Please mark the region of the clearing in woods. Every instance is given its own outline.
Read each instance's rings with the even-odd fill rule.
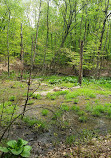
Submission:
[[[4,144],[4,140],[11,139],[24,138],[22,139],[27,140],[32,147],[31,158],[39,157],[42,158],[55,157],[53,158],[66,157],[102,157],[111,157],[111,92],[111,79],[107,78],[103,78],[96,80],[93,78],[83,78],[83,83],[81,87],[78,85],[78,81],[77,77],[61,76],[45,76],[40,77],[36,76],[31,81],[29,96],[30,96],[28,101],[26,110],[29,109],[25,114],[23,119],[19,118],[12,125],[8,133],[5,134],[2,144]],[[20,81],[13,79],[8,79],[0,78],[0,110],[1,118],[0,135],[11,120],[23,111],[24,106],[27,94],[27,82],[28,78],[26,77],[24,80]],[[7,134],[9,136],[7,139]]]

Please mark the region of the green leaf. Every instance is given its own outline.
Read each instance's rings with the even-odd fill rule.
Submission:
[[[1,151],[5,153],[6,153],[10,151],[5,147],[0,147],[0,151]]]
[[[13,149],[10,149],[11,153],[13,153],[15,155],[20,155],[23,150],[23,148],[21,148],[17,150]]]
[[[22,139],[18,139],[17,145],[20,145],[21,143],[21,146],[25,145],[29,142]]]
[[[28,151],[23,151],[21,155],[23,157],[30,157],[30,152]]]
[[[29,151],[33,148],[31,146],[27,145],[28,146],[24,146],[24,151]]]
[[[19,147],[23,146],[22,139],[18,139],[17,143],[17,147]]]
[[[8,141],[7,144],[9,147],[16,148],[17,144],[16,140],[10,140],[12,141]]]
[[[22,157],[29,157],[30,155],[30,151],[32,148],[33,147],[26,145],[28,146],[24,146],[24,149],[22,153],[21,154]]]

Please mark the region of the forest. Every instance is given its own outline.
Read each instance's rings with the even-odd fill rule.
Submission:
[[[109,0],[0,0],[0,158],[22,158],[26,157],[33,158],[109,158],[111,155],[111,1]]]

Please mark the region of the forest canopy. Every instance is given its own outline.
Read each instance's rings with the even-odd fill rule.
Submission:
[[[108,0],[44,0],[0,0],[0,33],[1,31],[0,40],[0,62],[4,61],[11,62],[15,59],[19,58],[26,65],[30,65],[32,60],[33,68],[37,67],[41,70],[46,71],[47,69],[56,72],[58,68],[69,66],[78,71],[79,64],[80,60],[80,42],[83,41],[83,70],[95,70],[95,73],[101,69],[109,68],[111,59],[111,2]],[[108,65],[105,67],[104,65]]]

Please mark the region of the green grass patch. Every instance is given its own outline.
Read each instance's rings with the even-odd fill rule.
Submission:
[[[32,98],[35,99],[41,99],[41,95],[39,94],[32,94]]]
[[[34,118],[30,118],[29,116],[25,117],[24,116],[23,120],[27,125],[33,127],[34,129],[34,130],[38,131],[42,131],[46,129],[46,125],[45,122],[41,121],[43,120],[38,120]]]
[[[4,104],[4,106],[11,106],[12,104],[12,102],[10,101],[6,101]]]
[[[95,108],[92,112],[92,115],[96,117],[100,117],[101,116],[101,112],[96,110]]]
[[[34,104],[34,101],[32,100],[28,100],[28,105],[30,105]]]
[[[70,107],[69,109],[69,106],[63,103],[60,107],[62,111],[69,111]]]
[[[92,112],[93,106],[90,102],[88,102],[85,108],[87,112]]]
[[[87,120],[87,116],[83,116],[85,115],[79,117],[79,122],[85,123]]]
[[[71,108],[72,111],[79,112],[80,111],[80,107],[76,105],[73,105]]]
[[[103,115],[104,113],[104,115],[109,117],[111,114],[111,103],[100,104],[99,101],[100,100],[95,100],[95,104],[93,104],[89,102],[87,104],[85,108],[87,112],[91,112],[92,115],[96,117],[99,117]]]
[[[52,116],[52,120],[56,120],[62,116],[63,112],[61,110],[57,110],[59,111],[56,111],[54,115]]]
[[[16,97],[14,96],[10,96],[9,99],[9,101],[15,101]]]
[[[56,96],[65,95],[69,93],[69,91],[67,90],[63,90],[65,91],[58,91],[54,93],[52,94]]]
[[[61,80],[67,83],[69,82],[72,83],[77,83],[77,81],[78,83],[77,78],[71,77],[65,77]]]
[[[78,111],[77,113],[79,116],[83,116],[86,115],[86,112],[81,110],[82,111]]]
[[[53,93],[49,93],[45,96],[48,98],[52,100],[55,100],[58,96],[63,95],[65,95],[69,93],[69,91],[67,90],[63,91],[58,91]]]
[[[76,91],[72,92],[69,92],[65,97],[65,99],[72,99],[77,97],[81,94],[77,93],[76,92]]]
[[[30,98],[33,94],[31,93],[33,92],[30,92],[28,94]],[[26,91],[23,95],[23,97],[26,97],[27,95]]]
[[[49,112],[47,109],[43,109],[41,113],[42,113],[43,116],[47,116]]]
[[[50,82],[49,83],[53,85],[59,84],[63,81],[59,79],[52,79],[48,81]]]
[[[65,98],[67,99],[79,97],[77,96],[83,96],[92,98],[96,98],[96,94],[94,90],[84,88],[80,89],[82,88],[72,91],[74,92],[69,92],[66,96]]]
[[[59,85],[62,87],[65,87],[70,88],[76,86],[78,84],[71,83],[67,83],[63,82]]]
[[[74,104],[78,104],[79,100],[80,99],[74,99]]]
[[[33,125],[38,123],[38,120],[36,119],[31,119],[31,118],[27,116],[28,117],[24,117],[23,120],[23,121],[29,125],[29,126],[33,126]]]
[[[13,118],[14,118],[18,115],[16,115],[16,112],[18,109],[17,105],[15,109],[15,105],[12,106],[10,103],[10,106],[8,102],[5,102],[3,106],[3,104],[0,104],[0,112],[1,118],[0,122],[2,126],[3,124],[3,126],[7,124],[11,121],[12,117],[12,113],[13,114]]]
[[[71,145],[75,142],[76,138],[76,136],[74,135],[69,135],[71,136],[67,136],[66,140],[66,144]]]
[[[55,94],[54,96],[53,93],[49,93],[46,95],[46,99],[47,98],[51,100],[55,100],[56,98]]]

